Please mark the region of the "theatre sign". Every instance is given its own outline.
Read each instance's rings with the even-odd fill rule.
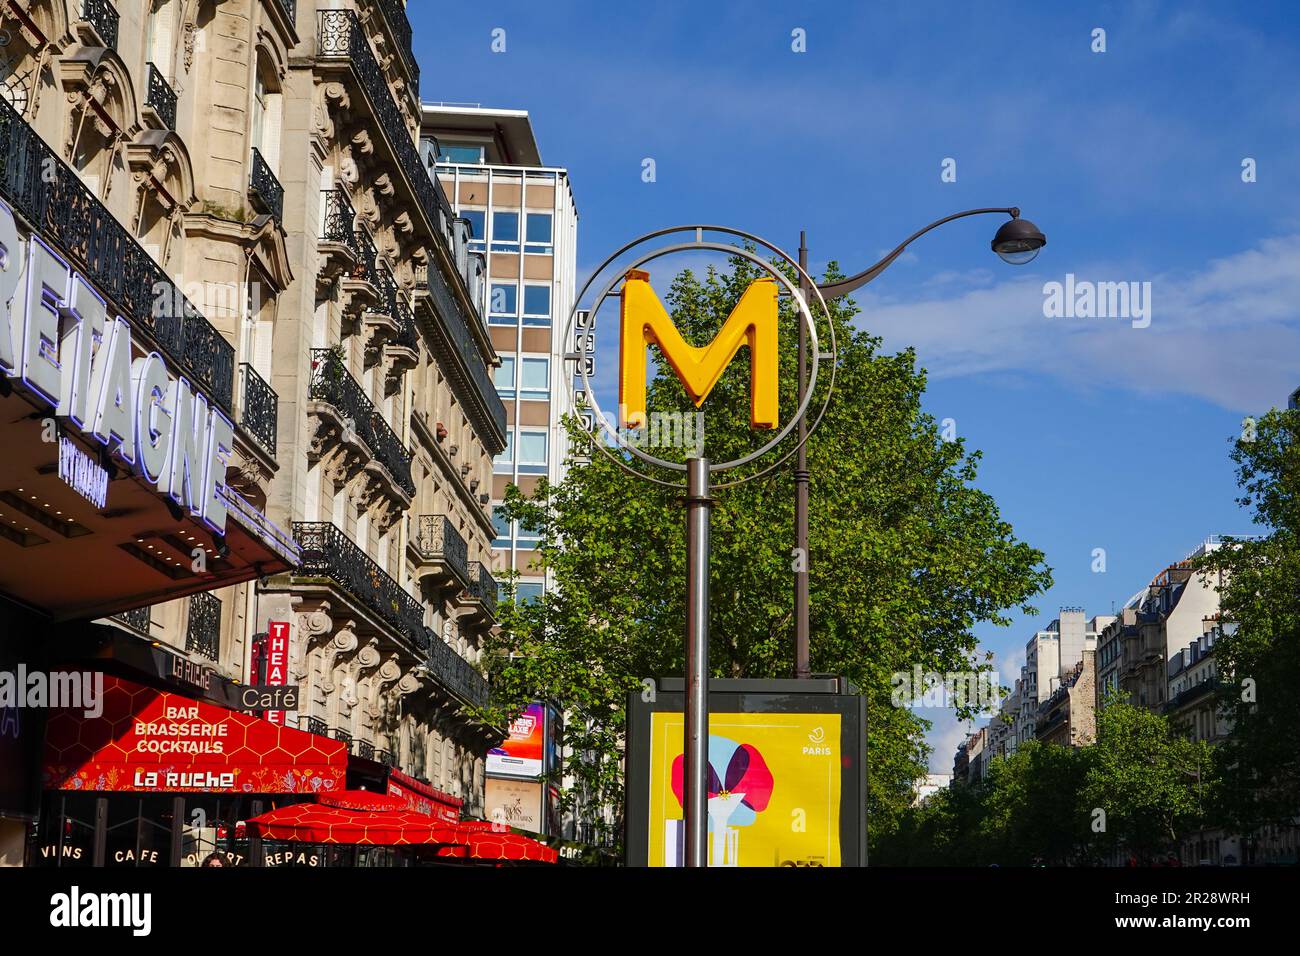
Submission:
[[[298,565],[297,544],[226,483],[237,431],[230,413],[234,352],[67,166],[48,177],[34,161],[24,175],[17,162],[8,162],[0,173],[0,477],[0,591],[57,620],[104,615],[270,574]],[[7,116],[0,138],[22,138],[32,161],[47,149],[22,123]],[[25,152],[6,141],[8,156]]]

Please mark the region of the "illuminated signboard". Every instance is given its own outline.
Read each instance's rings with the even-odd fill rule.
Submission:
[[[101,510],[106,507],[109,477],[108,472],[81,449],[65,436],[59,436],[59,477],[81,496]]]
[[[134,471],[214,531],[224,534],[227,512],[224,478],[233,449],[234,428],[229,418],[182,375],[172,376],[159,352],[133,355],[131,326],[123,317],[110,313],[108,304],[88,282],[36,234],[22,240],[12,210],[0,201],[0,373],[21,382],[27,392],[80,432],[104,446]]]
[[[847,681],[833,678],[805,680],[711,680],[709,702],[708,866],[713,867],[838,867],[863,865],[865,848],[865,758],[864,749],[865,701]],[[629,695],[626,861],[633,866],[668,867],[684,865],[683,791],[684,704],[681,679],[663,679],[653,691]]]
[[[545,706],[540,703],[533,703],[526,708],[523,713],[509,724],[507,739],[487,753],[485,771],[489,774],[506,774],[516,776],[538,777],[544,772]]]

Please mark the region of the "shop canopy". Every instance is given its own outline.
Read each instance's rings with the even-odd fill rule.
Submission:
[[[510,831],[499,831],[487,822],[448,823],[420,812],[405,809],[402,799],[366,792],[345,791],[321,796],[320,802],[296,804],[275,809],[247,821],[248,830],[263,839],[324,844],[391,846],[431,846],[438,856],[466,859],[505,861],[557,862],[556,851],[537,841]]]
[[[343,790],[347,766],[347,748],[343,743],[170,692],[147,687],[113,675],[103,675],[102,713],[92,717],[75,708],[55,708],[47,723],[43,773],[45,789],[97,791],[266,793],[317,793]]]

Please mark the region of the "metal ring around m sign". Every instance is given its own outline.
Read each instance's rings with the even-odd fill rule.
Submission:
[[[566,342],[571,341],[579,305],[598,276],[615,260],[640,244],[657,237],[686,231],[695,232],[695,241],[675,244],[654,250],[638,258],[604,287],[589,309],[593,336],[600,306],[612,295],[615,285],[625,277],[626,271],[675,252],[707,250],[742,256],[770,275],[786,288],[797,305],[808,332],[812,349],[812,370],[796,413],[775,437],[750,454],[727,462],[710,464],[710,472],[730,470],[750,463],[765,455],[787,438],[792,429],[807,415],[818,377],[821,356],[815,322],[808,304],[799,291],[782,272],[747,249],[703,239],[703,232],[720,232],[750,241],[767,249],[791,265],[800,277],[807,280],[828,320],[830,335],[830,385],[816,417],[802,439],[769,466],[752,475],[713,485],[718,490],[763,476],[778,467],[806,442],[824,417],[833,392],[837,349],[835,329],[826,303],[813,279],[782,249],[752,234],[722,226],[691,225],[670,228],[646,234],[625,245],[608,257],[592,274],[575,299],[565,330]],[[579,362],[579,373],[599,428],[588,435],[600,452],[630,474],[666,487],[683,488],[685,483],[660,479],[633,468],[597,438],[598,429],[612,435],[617,447],[630,452],[647,463],[683,473],[687,466],[683,463],[669,461],[650,454],[625,441],[605,415],[591,387],[586,363]]]

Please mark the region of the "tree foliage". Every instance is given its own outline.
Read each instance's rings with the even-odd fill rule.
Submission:
[[[1233,729],[1219,756],[1225,767],[1224,813],[1246,833],[1264,825],[1291,821],[1300,809],[1300,751],[1294,744],[1294,729],[1300,725],[1300,696],[1294,692],[1300,681],[1300,410],[1274,410],[1247,426],[1231,451],[1242,493],[1239,502],[1267,533],[1255,540],[1239,540],[1211,552],[1198,562],[1201,571],[1220,575],[1223,634],[1216,642],[1215,655],[1221,680],[1219,703]]]

